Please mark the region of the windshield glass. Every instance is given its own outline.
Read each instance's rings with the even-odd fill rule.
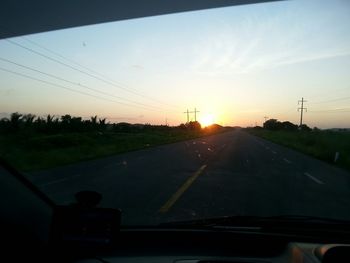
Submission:
[[[225,216],[267,216],[290,215],[313,216],[350,220],[350,26],[350,1],[282,1],[221,8],[142,18],[48,32],[0,40],[0,155],[24,174],[49,197],[58,204],[74,203],[74,194],[82,190],[94,190],[104,195],[100,206],[121,209],[123,225],[155,225],[160,223]]]

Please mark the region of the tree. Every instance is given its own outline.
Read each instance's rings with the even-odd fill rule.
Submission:
[[[71,116],[67,114],[62,116],[61,117],[61,122],[67,124],[69,124],[71,120]]]
[[[281,122],[280,122],[276,119],[270,119],[266,121],[265,121],[263,125],[264,128],[270,130],[280,130],[282,127]]]
[[[46,119],[46,123],[49,125],[53,122],[54,118],[54,116],[52,116],[49,114],[48,114]]]
[[[99,119],[99,125],[100,129],[105,129],[106,127],[106,118],[102,118],[104,119]]]
[[[23,115],[18,113],[19,112],[14,112],[16,113],[12,113],[10,117],[10,124],[12,129],[14,130],[18,130],[22,121],[22,119]]]
[[[313,130],[305,124],[303,124],[298,128],[302,131],[305,131],[308,132]]]
[[[200,130],[201,128],[201,124],[197,121],[192,121],[186,124],[186,125],[188,129],[193,130]]]
[[[34,120],[36,116],[32,114],[26,114],[24,115],[23,115],[22,119],[24,122],[26,127],[31,127],[33,125],[34,121]]]
[[[281,123],[281,125],[283,129],[283,130],[292,131],[296,131],[298,128],[298,126],[288,121],[285,121]]]

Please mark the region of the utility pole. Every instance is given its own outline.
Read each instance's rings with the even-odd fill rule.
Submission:
[[[195,122],[196,120],[196,113],[198,112],[199,114],[199,111],[196,110],[196,107],[194,110]]]
[[[188,109],[187,110],[187,111],[183,113],[187,114],[187,123],[189,123],[189,113],[190,113]]]
[[[194,120],[197,121],[197,113],[201,112],[199,111],[197,111],[195,107],[194,111],[192,111],[190,112],[187,108],[187,111],[183,113],[186,113],[187,115],[187,123],[189,123],[189,115],[190,113],[194,113]]]
[[[300,119],[300,127],[302,127],[303,121],[303,112],[304,110],[307,111],[307,108],[304,108],[304,102],[308,102],[304,100],[304,98],[301,99],[303,100],[299,100],[298,102],[298,106],[301,102],[301,106],[302,107],[298,108],[298,112],[300,109],[301,114]]]

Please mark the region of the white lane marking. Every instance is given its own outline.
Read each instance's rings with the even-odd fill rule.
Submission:
[[[285,158],[282,159],[286,162],[286,163],[291,164],[291,161]]]
[[[266,148],[265,146],[266,150],[269,150],[270,148],[266,146]]]
[[[271,150],[273,154],[277,154],[277,152],[276,152],[272,150]]]
[[[201,158],[201,154],[198,154],[198,157]]]
[[[315,182],[319,184],[324,184],[324,182],[322,182],[322,181],[318,179],[306,172],[304,172],[304,176],[305,174],[307,176]]]

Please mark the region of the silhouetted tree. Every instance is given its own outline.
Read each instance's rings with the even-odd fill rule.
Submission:
[[[305,124],[302,124],[299,129],[302,131],[307,131],[308,132],[313,130]]]
[[[104,119],[99,119],[99,126],[100,130],[104,130],[106,127],[106,118],[102,118]]]
[[[185,124],[182,123],[177,127],[182,130],[186,130],[187,128]]]
[[[33,125],[34,120],[36,116],[32,114],[24,114],[22,118],[23,121],[26,127],[32,127]]]
[[[67,114],[62,116],[61,117],[61,122],[64,124],[69,124],[71,120],[71,116]]]
[[[280,130],[282,127],[281,122],[277,121],[277,119],[270,119],[266,121],[265,121],[263,125],[264,128],[270,130]]]
[[[188,123],[187,122],[186,126],[188,129],[193,130],[200,130],[201,128],[201,124],[197,121],[192,121]]]
[[[296,131],[298,128],[298,126],[288,121],[285,121],[281,123],[282,128],[283,130],[292,131]]]
[[[94,129],[96,129],[97,125],[98,127],[97,120],[97,115],[93,116],[91,116],[90,119],[91,128]]]
[[[19,129],[22,119],[23,115],[18,113],[19,112],[14,112],[16,113],[12,113],[10,117],[10,121],[11,129],[14,130],[14,131]]]

